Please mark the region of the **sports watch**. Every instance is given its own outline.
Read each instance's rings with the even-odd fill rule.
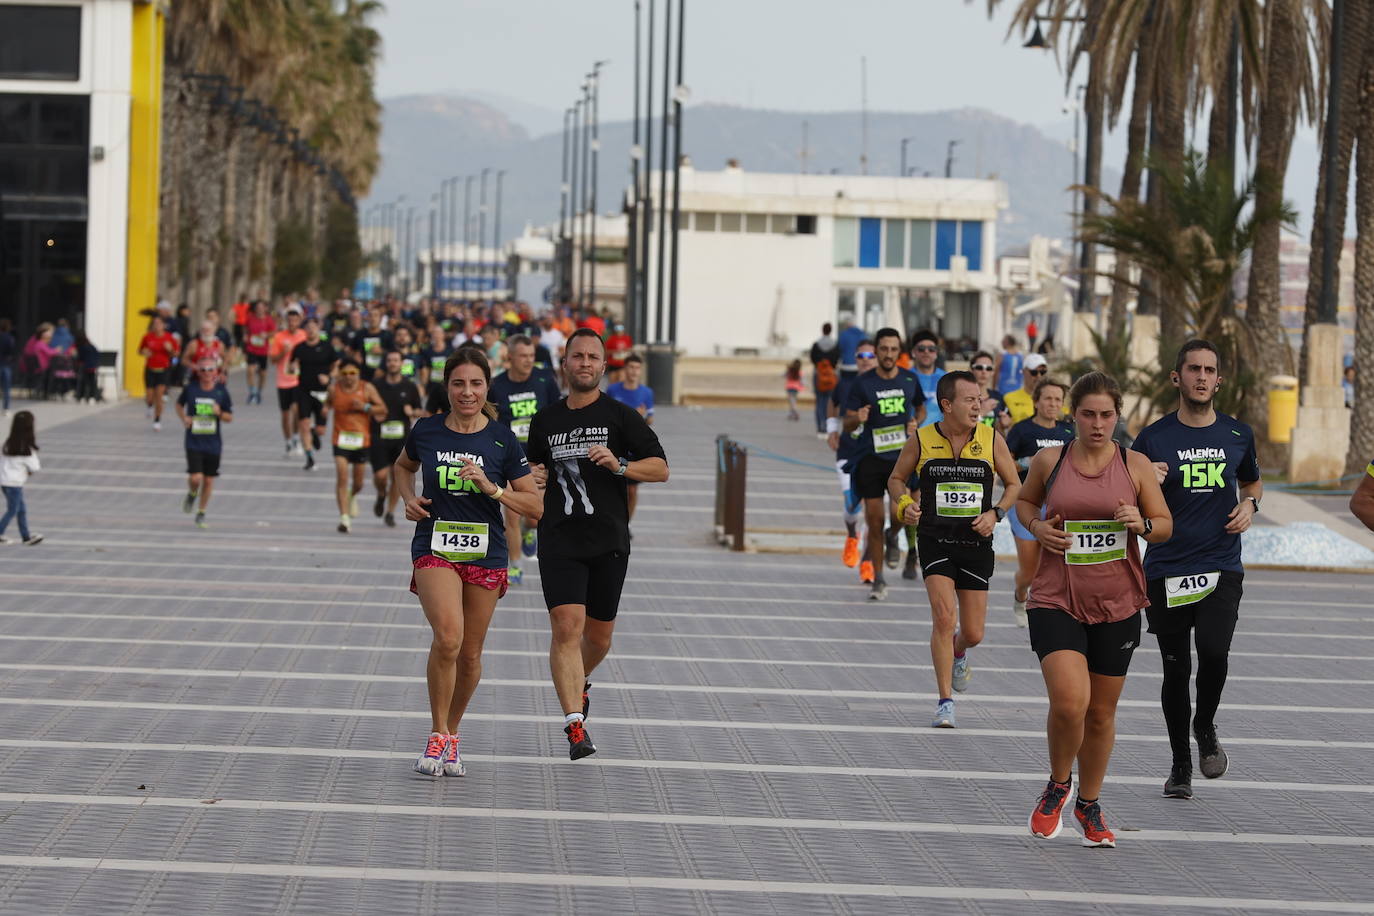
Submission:
[[[626,472],[628,460],[622,456],[619,460],[619,468],[614,473],[618,476],[624,476]]]
[[[999,523],[1006,517],[1006,510],[999,506],[994,506],[993,510]]]

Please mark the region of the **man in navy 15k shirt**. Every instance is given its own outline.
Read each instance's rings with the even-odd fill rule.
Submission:
[[[653,425],[654,411],[654,398],[652,388],[640,383],[643,367],[643,360],[639,355],[632,353],[626,357],[622,371],[622,380],[608,386],[607,394],[619,402],[628,406],[640,413],[649,425]],[[637,506],[638,492],[638,482],[627,480],[628,518],[632,520]]]
[[[206,360],[196,366],[194,376],[183,389],[176,403],[176,410],[186,429],[184,446],[187,460],[188,492],[182,503],[183,512],[190,513],[199,497],[199,508],[195,519],[197,527],[206,528],[205,516],[215,480],[219,473],[222,450],[221,423],[232,421],[232,401],[226,385],[218,381],[219,367],[214,361]]]
[[[1149,547],[1143,564],[1147,581],[1149,631],[1156,635],[1163,658],[1162,703],[1173,755],[1171,773],[1163,788],[1165,796],[1192,798],[1192,759],[1189,738],[1191,656],[1188,633],[1193,630],[1198,657],[1196,717],[1191,720],[1203,776],[1216,779],[1225,773],[1229,762],[1216,737],[1214,719],[1227,676],[1229,649],[1237,620],[1243,580],[1240,537],[1258,510],[1262,486],[1252,430],[1247,425],[1215,410],[1212,402],[1222,384],[1216,347],[1204,340],[1190,340],[1180,349],[1171,378],[1180,391],[1180,408],[1141,431],[1132,447],[1152,461],[1174,521],[1172,539]]]

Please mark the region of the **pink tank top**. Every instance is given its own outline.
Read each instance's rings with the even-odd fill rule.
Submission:
[[[1137,505],[1136,490],[1119,446],[1112,460],[1098,474],[1088,475],[1078,470],[1071,455],[1065,454],[1048,496],[1044,518],[1062,517],[1062,527],[1073,529],[1074,543],[1063,556],[1042,549],[1036,574],[1030,588],[1030,607],[1057,608],[1086,624],[1114,622],[1128,618],[1149,604],[1136,535],[1118,529],[1112,522],[1120,498],[1130,505]],[[1073,442],[1064,445],[1067,454],[1077,443]]]

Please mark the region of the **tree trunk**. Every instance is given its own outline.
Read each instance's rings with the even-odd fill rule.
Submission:
[[[1133,92],[1127,139],[1127,155],[1121,185],[1120,200],[1139,200],[1145,151],[1148,138],[1149,109],[1154,63],[1152,45],[1154,40],[1153,29],[1143,28],[1136,52]],[[1115,339],[1125,333],[1127,304],[1133,292],[1128,282],[1131,264],[1118,255],[1115,267],[1108,322],[1108,337]],[[1136,309],[1141,313],[1146,306],[1145,297],[1141,294]]]
[[[1085,140],[1085,158],[1083,182],[1088,191],[1083,194],[1083,217],[1085,221],[1096,212],[1096,198],[1094,192],[1101,187],[1101,173],[1104,108],[1106,104],[1102,56],[1088,54],[1088,76],[1084,96]],[[1090,243],[1085,246],[1082,256],[1080,281],[1085,291],[1080,301],[1089,313],[1096,314],[1095,287],[1096,245]],[[1089,0],[1084,42],[1091,46],[1095,32],[1101,25],[1104,0]]]
[[[1374,456],[1374,380],[1368,367],[1374,367],[1374,112],[1366,104],[1362,109],[1358,133],[1357,155],[1356,214],[1357,235],[1354,277],[1356,316],[1354,364],[1358,367],[1354,405],[1351,419],[1350,440],[1345,465],[1345,475],[1360,474]],[[1374,68],[1365,67],[1365,78],[1362,83],[1365,97],[1374,89]]]
[[[1157,35],[1162,45],[1154,82],[1154,94],[1151,107],[1150,152],[1162,168],[1181,170],[1185,151],[1186,71],[1176,42],[1170,38],[1177,26],[1174,15],[1162,6]],[[1187,307],[1179,297],[1165,292],[1171,285],[1166,278],[1154,277],[1152,281],[1154,288],[1160,290],[1160,354],[1167,360],[1188,335]],[[1151,207],[1163,207],[1161,177],[1151,168],[1148,179],[1147,199]]]

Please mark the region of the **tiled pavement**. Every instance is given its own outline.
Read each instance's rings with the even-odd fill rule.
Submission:
[[[1008,614],[1009,571],[998,570],[987,642],[972,652],[975,674],[955,731],[932,730],[927,615],[917,585],[896,579],[889,602],[873,605],[835,558],[729,554],[710,542],[714,433],[724,431],[810,462],[824,458],[819,445],[773,411],[660,410],[660,428],[674,471],[669,485],[646,486],[616,645],[593,690],[596,757],[569,762],[546,669],[547,629],[536,575],[502,601],[487,645],[486,676],[463,731],[467,778],[427,780],[409,770],[427,727],[423,667],[428,632],[406,587],[408,534],[366,516],[347,537],[335,533],[329,478],[282,459],[271,405],[239,409],[207,532],[177,510],[183,482],[179,433],[152,433],[135,404],[98,411],[40,435],[45,471],[28,489],[32,521],[50,540],[0,552],[0,913],[802,913],[1053,913],[1374,912],[1374,635],[1368,577],[1252,572],[1220,727],[1234,762],[1226,779],[1200,783],[1193,803],[1158,797],[1169,759],[1157,705],[1160,665],[1147,637],[1127,685],[1105,804],[1121,848],[1085,851],[1069,829],[1056,841],[1032,840],[1023,823],[1045,775],[1043,690],[1032,653]],[[834,481],[817,470],[753,460],[752,524],[834,526]]]

